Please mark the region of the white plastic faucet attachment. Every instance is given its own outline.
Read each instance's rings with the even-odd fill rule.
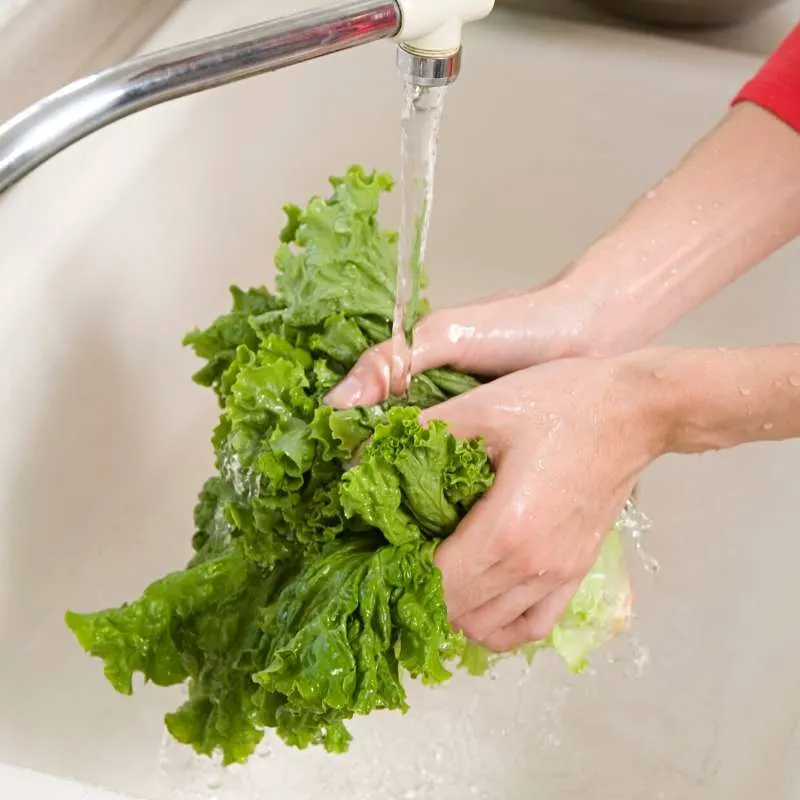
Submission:
[[[401,13],[401,28],[395,37],[408,52],[425,57],[432,57],[452,55],[460,50],[463,24],[487,17],[494,7],[494,0],[397,0]]]

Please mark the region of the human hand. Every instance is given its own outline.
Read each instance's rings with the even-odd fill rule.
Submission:
[[[600,345],[601,337],[589,332],[592,308],[586,297],[556,280],[534,291],[505,293],[458,307],[435,311],[421,321],[415,330],[411,364],[412,373],[417,374],[436,367],[449,366],[461,371],[484,376],[497,376],[544,362],[572,356],[606,355],[610,349]],[[389,340],[365,352],[343,382],[331,392],[326,401],[334,407],[377,404],[388,396],[393,343]]]
[[[412,373],[446,365],[475,374],[495,376],[560,358],[583,356],[608,356],[631,351],[647,344],[687,313],[800,233],[800,135],[765,110],[744,102],[731,111],[721,125],[687,154],[667,178],[633,204],[627,213],[549,285],[533,291],[504,296],[433,313],[418,325],[412,356]],[[330,394],[329,403],[338,407],[381,402],[388,392],[392,345],[388,342],[365,353],[345,381]]]
[[[579,585],[597,559],[604,535],[611,530],[642,469],[663,451],[661,420],[646,400],[657,379],[639,359],[568,359],[530,368],[499,379],[424,412],[423,420],[444,419],[457,437],[482,436],[497,472],[495,484],[436,552],[452,623],[471,639],[501,652],[546,637],[560,618]]]

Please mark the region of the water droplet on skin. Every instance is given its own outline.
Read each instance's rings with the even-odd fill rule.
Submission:
[[[698,204],[697,206],[697,210],[698,212],[702,212],[704,210],[704,206],[702,204]]]
[[[654,378],[658,380],[662,380],[666,377],[664,372],[659,370],[655,370],[652,374]]]
[[[739,388],[739,392],[742,396],[746,397],[750,395],[751,394],[751,390],[745,387],[741,386]]]
[[[656,190],[652,189],[645,194],[645,198],[649,200],[650,200],[654,199],[657,195],[657,194]]]
[[[789,385],[796,388],[800,387],[800,376],[795,376],[791,375],[793,376],[789,376],[788,381]]]
[[[773,429],[774,427],[774,423],[770,422],[768,422],[763,425],[763,430],[765,431],[769,431]]]
[[[690,221],[690,225],[694,226],[698,225],[698,220],[696,219],[691,219]]]

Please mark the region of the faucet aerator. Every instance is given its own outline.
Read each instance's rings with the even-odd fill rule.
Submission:
[[[453,83],[460,73],[462,50],[461,46],[453,52],[441,54],[416,51],[413,47],[402,43],[398,46],[397,57],[397,66],[405,82],[416,86],[427,87],[443,87]]]

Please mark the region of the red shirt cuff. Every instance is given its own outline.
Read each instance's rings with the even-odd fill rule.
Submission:
[[[732,105],[745,101],[749,101],[769,111],[800,133],[800,25],[797,25],[754,77],[746,83],[733,100]]]

